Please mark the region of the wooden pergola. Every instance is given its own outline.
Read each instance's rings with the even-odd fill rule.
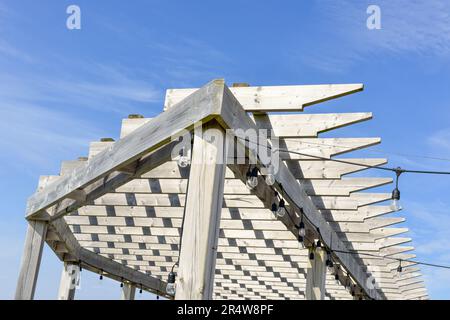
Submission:
[[[91,143],[88,157],[62,163],[60,176],[41,176],[37,192],[29,198],[27,209],[28,230],[15,299],[33,299],[43,247],[46,242],[64,264],[58,299],[73,299],[75,292],[74,280],[80,267],[124,283],[122,299],[133,299],[137,287],[168,298],[185,299],[428,299],[420,271],[411,260],[413,247],[403,245],[412,239],[398,236],[409,229],[390,227],[405,220],[397,216],[382,217],[394,211],[389,205],[373,205],[391,199],[391,193],[360,192],[391,183],[393,179],[382,177],[342,177],[349,174],[387,163],[387,159],[369,158],[340,158],[335,156],[381,143],[379,138],[318,138],[320,133],[371,119],[372,113],[326,114],[301,114],[304,107],[360,91],[364,88],[361,84],[254,87],[239,85],[228,88],[222,80],[215,80],[199,89],[171,89],[167,91],[164,112],[152,119],[132,115],[123,121],[119,140],[105,139]],[[260,147],[262,143],[272,144],[274,137],[279,143],[277,171],[268,172],[272,161]],[[176,272],[176,296],[166,294],[167,276],[172,269]],[[278,218],[270,209],[280,203],[275,192],[286,201],[287,214]],[[246,188],[247,172],[255,167],[259,170],[257,187]],[[177,160],[188,148],[190,165],[179,166]],[[298,236],[300,221],[305,224],[306,235],[301,243]],[[269,185],[264,177],[271,173],[275,182]],[[270,142],[261,129],[272,130]],[[182,140],[185,147],[174,155]],[[398,262],[401,258],[402,272],[397,272]]]

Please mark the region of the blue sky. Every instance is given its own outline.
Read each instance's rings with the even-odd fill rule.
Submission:
[[[330,133],[325,136],[382,137],[382,145],[360,152],[360,156],[389,157],[390,165],[414,169],[450,170],[450,17],[450,2],[433,0],[361,1],[340,0],[288,1],[164,1],[0,0],[0,149],[3,155],[0,160],[0,251],[1,279],[0,300],[13,297],[26,227],[24,214],[27,197],[34,192],[39,175],[57,174],[62,160],[74,159],[87,154],[88,143],[101,137],[118,137],[121,119],[134,112],[150,117],[161,112],[166,88],[200,86],[214,78],[225,78],[227,82],[247,82],[253,85],[344,83],[365,83],[365,92],[307,108],[306,113],[373,111],[374,120]],[[450,231],[449,200],[450,177],[406,175],[400,179],[404,211],[399,214],[405,217],[419,260],[450,265]],[[56,298],[61,265],[47,247],[44,257],[36,297],[42,299]],[[100,285],[95,276],[84,272],[78,298],[115,298],[120,295],[119,284],[105,280]],[[431,297],[435,299],[450,299],[450,272],[442,269],[422,268]],[[379,4],[382,14],[382,30],[369,30],[366,26],[368,4]],[[68,30],[66,9],[71,3],[81,6],[82,30]],[[390,192],[392,185],[378,190]],[[386,173],[366,172],[372,176]],[[442,158],[437,160],[422,156]]]

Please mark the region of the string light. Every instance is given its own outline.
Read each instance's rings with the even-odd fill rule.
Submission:
[[[399,266],[397,268],[397,272],[400,273],[404,270],[403,269],[401,263],[401,259],[399,262]]]
[[[276,181],[274,173],[274,170],[273,165],[269,165],[267,168],[267,173],[265,177],[265,181],[267,185],[272,186]]]
[[[327,258],[325,263],[329,272],[329,273],[333,273],[334,271],[334,265],[331,258],[331,254],[328,250],[327,253]]]
[[[140,288],[139,292],[141,295],[143,291],[142,287],[142,284],[140,284]]]
[[[298,236],[299,249],[304,249],[305,245],[304,247],[304,238],[302,236]]]
[[[176,274],[172,271],[171,271],[168,276],[167,284],[166,289],[167,294],[174,296],[176,292],[176,286],[175,282],[176,278]]]
[[[314,245],[311,250],[310,248],[309,254],[309,258],[310,260],[314,260]]]
[[[271,210],[275,218],[276,216],[277,218],[278,204],[277,206],[278,196],[278,192],[276,191],[274,191],[273,204],[272,202]]]
[[[189,166],[190,162],[190,158],[186,155],[185,154],[185,148],[183,147],[180,151],[179,157],[177,161],[178,166],[182,168],[185,168]]]
[[[103,280],[103,270],[100,270],[100,273],[99,280]]]
[[[394,211],[398,211],[402,209],[399,202],[400,200],[400,192],[398,188],[398,181],[400,176],[403,172],[403,170],[399,167],[395,169],[396,177],[396,184],[395,188],[392,192],[392,197],[391,195],[392,202],[390,206],[390,208]]]
[[[122,289],[124,287],[123,278],[122,276],[120,286]]]
[[[284,199],[281,199],[279,203],[278,208],[276,212],[277,217],[280,218],[284,217],[286,213],[285,203]]]
[[[348,161],[340,159],[327,158],[325,157],[309,154],[299,152],[282,148],[273,148],[269,145],[263,145],[258,143],[252,142],[246,138],[236,137],[239,139],[252,143],[266,147],[274,152],[283,152],[300,155],[302,156],[309,157],[321,160],[330,161],[346,164],[357,166],[365,167],[365,168],[382,170],[396,172],[398,168],[391,168],[360,163]],[[402,169],[402,173],[430,174],[446,175],[450,175],[450,171],[440,171],[424,170],[420,170]],[[336,146],[335,144],[330,146]]]
[[[251,171],[249,166],[249,170],[247,171],[246,178],[247,178],[246,185],[250,190],[254,189],[258,184],[258,169],[255,165]]]
[[[271,210],[274,216],[275,216],[277,215],[278,207],[276,203],[274,203],[276,202],[272,203]]]
[[[306,233],[305,225],[303,221],[303,213],[301,216],[301,220],[299,225],[298,228],[298,235],[303,238],[305,237]],[[302,209],[301,211],[303,211]]]
[[[321,248],[322,246],[321,240],[319,238],[317,241],[316,248]]]

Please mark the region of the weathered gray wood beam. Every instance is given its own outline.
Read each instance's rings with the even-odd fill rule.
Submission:
[[[313,251],[314,257],[312,260],[308,258],[308,264],[307,271],[305,295],[307,300],[324,300],[325,294],[326,264],[325,266],[326,258],[326,252],[322,249],[318,247],[315,251],[312,247],[310,250]]]
[[[130,283],[124,283],[122,288],[121,299],[122,300],[135,300],[135,298],[136,286]]]
[[[15,295],[15,300],[32,300],[34,297],[35,291],[40,265],[48,224],[44,221],[29,221],[20,269]]]
[[[69,262],[64,262],[63,268],[60,280],[60,285],[58,293],[58,300],[74,300],[75,296],[76,288],[77,283],[76,282],[79,275],[80,270],[79,265]]]
[[[226,164],[225,159],[225,131],[217,124],[210,122],[200,130],[196,129],[192,153],[192,160],[189,179],[182,236],[179,262],[176,297],[177,300],[211,300],[213,295],[216,259],[223,194]]]
[[[104,275],[118,281],[126,280],[137,285],[142,285],[145,289],[157,294],[165,296],[166,282],[152,276],[133,269],[129,267],[88,250],[80,246],[77,240],[66,223],[63,218],[59,218],[59,219],[52,221],[51,224],[55,231],[69,249],[71,262],[81,263],[83,268],[97,272],[103,272]]]

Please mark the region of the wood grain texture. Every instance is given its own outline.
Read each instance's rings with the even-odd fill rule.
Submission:
[[[223,195],[225,172],[225,132],[218,124],[209,124],[204,127],[202,135],[195,133],[192,157],[192,162],[190,171],[184,222],[177,283],[176,299],[202,300],[212,299],[218,238]]]
[[[308,259],[308,264],[307,271],[305,295],[307,300],[324,300],[325,292],[326,264],[325,266],[326,256],[326,252],[322,249],[318,248],[314,250],[310,249],[314,252],[314,259],[312,260]]]
[[[44,221],[29,221],[24,248],[15,295],[15,300],[32,300],[34,297],[37,279],[39,273],[40,265],[48,224]]]
[[[78,265],[68,262],[64,262],[63,269],[61,274],[60,283],[58,294],[58,300],[73,300],[75,299],[77,272],[80,272]]]
[[[230,89],[245,111],[257,112],[280,111],[301,111],[304,107],[364,90],[362,84],[328,84],[326,85],[309,85],[287,86],[265,86],[243,87],[235,87]],[[164,109],[166,111],[176,104],[195,92],[198,89],[167,89]]]

